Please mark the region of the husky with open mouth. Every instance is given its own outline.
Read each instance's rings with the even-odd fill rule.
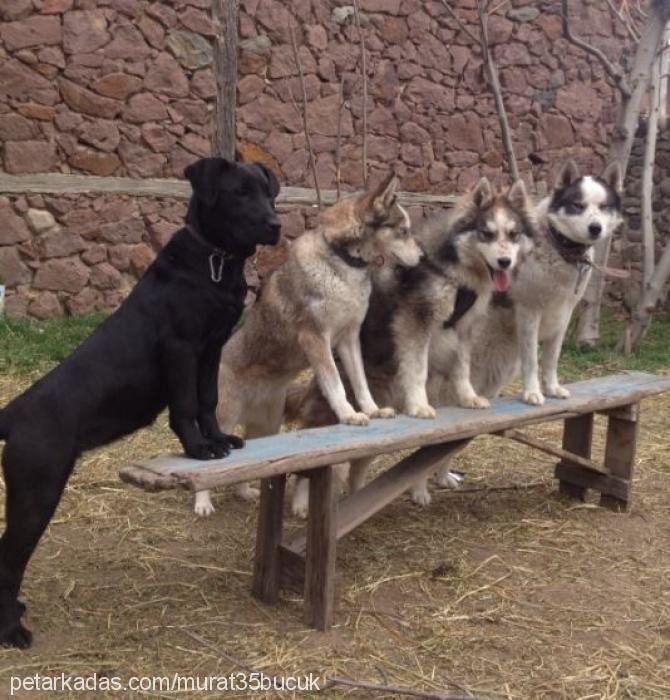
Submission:
[[[592,271],[593,245],[613,234],[622,221],[621,208],[622,174],[618,163],[610,164],[600,176],[582,175],[574,161],[568,161],[561,169],[551,192],[534,207],[533,216],[537,223],[538,233],[535,245],[518,272],[508,293],[495,295],[485,315],[475,329],[472,345],[471,374],[472,384],[479,395],[493,398],[520,373],[523,381],[522,400],[533,405],[542,405],[546,397],[567,398],[570,392],[559,383],[558,363],[563,342],[574,309],[584,294]],[[454,376],[445,371],[446,381],[438,388],[435,400],[439,406],[457,403],[460,392]],[[425,479],[412,488],[412,500],[423,505],[431,502]],[[437,475],[438,484],[447,485],[449,468],[446,463]]]
[[[488,400],[475,392],[470,380],[470,346],[473,327],[486,311],[494,291],[504,292],[512,285],[518,262],[531,247],[536,234],[529,200],[522,180],[497,193],[485,177],[449,213],[437,215],[413,229],[426,255],[417,266],[381,270],[373,275],[373,291],[369,310],[362,328],[361,339],[366,373],[374,399],[414,417],[429,418],[436,416],[428,396],[438,396],[442,382],[448,377],[457,391],[456,403],[467,408],[483,408],[489,405]],[[332,423],[336,420],[314,382],[303,398],[297,413],[300,421],[310,426]],[[369,460],[360,460],[351,464],[349,479],[352,492],[363,486]],[[305,484],[298,482],[294,496],[293,511],[297,516],[306,514],[307,496]],[[296,407],[295,394],[291,404]]]

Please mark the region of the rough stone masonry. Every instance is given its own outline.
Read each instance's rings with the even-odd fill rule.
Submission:
[[[215,82],[212,66],[210,0],[0,0],[0,162],[7,173],[65,172],[140,177],[182,176],[185,165],[209,152]],[[394,166],[405,190],[448,193],[465,189],[483,174],[503,180],[503,154],[493,100],[486,81],[480,51],[447,14],[440,0],[360,0],[362,29],[368,58],[367,151],[371,179]],[[334,187],[340,85],[348,98],[341,114],[341,178],[345,190],[362,185],[363,115],[360,38],[348,0],[241,0],[239,34],[238,134],[243,154],[268,162],[285,184],[312,186],[300,114],[295,105],[303,100],[289,38],[289,24],[294,24],[321,187]],[[8,286],[7,312],[14,315],[82,314],[115,307],[183,218],[184,203],[140,196],[0,196],[0,280]],[[513,0],[507,10],[491,18],[490,32],[522,173],[529,182],[545,180],[561,159],[572,155],[585,167],[601,168],[615,109],[615,94],[598,63],[561,38],[560,1]],[[626,35],[602,1],[572,3],[579,34],[603,49],[612,60],[619,60]],[[284,215],[287,236],[298,235],[314,211],[297,209]],[[475,0],[453,2],[463,20],[476,32]],[[262,253],[251,273],[261,275],[282,256],[282,249]]]

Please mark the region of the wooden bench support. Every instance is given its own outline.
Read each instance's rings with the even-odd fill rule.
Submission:
[[[261,492],[257,525],[257,532],[252,587],[252,592],[255,597],[268,604],[276,604],[278,601],[281,571],[279,546],[282,538],[283,512],[286,475],[282,474],[261,481]]]
[[[419,479],[436,471],[442,462],[455,452],[467,445],[470,439],[429,446],[420,449],[406,457],[359,490],[341,500],[338,508],[336,534],[337,541],[342,538],[405,492]],[[287,544],[288,548],[295,553],[305,552],[307,536],[306,530],[302,530],[295,534]]]
[[[592,448],[592,441],[594,417],[594,413],[588,413],[580,416],[564,419],[562,449],[586,459],[590,460]],[[585,467],[567,458],[563,457],[556,467],[555,475],[559,480],[559,490],[562,495],[584,501],[586,494],[586,488],[583,479],[579,478],[580,471]],[[574,473],[575,478],[571,478]]]
[[[559,489],[562,494],[581,500],[585,499],[586,491],[590,488],[600,492],[600,506],[619,510],[627,510],[630,504],[630,487],[633,475],[638,421],[638,404],[634,403],[604,411],[608,421],[603,472],[590,462],[594,414],[590,413],[564,420],[563,449],[581,458],[572,461],[567,454],[555,467],[555,475],[559,480]]]
[[[605,452],[605,467],[608,473],[613,477],[624,481],[626,485],[625,492],[617,494],[601,492],[600,505],[612,509],[626,511],[630,506],[631,500],[630,496],[635,457],[638,426],[639,404],[635,403],[609,412]]]
[[[306,624],[324,632],[331,626],[334,608],[337,506],[334,468],[330,467],[322,467],[309,472],[309,504],[306,546],[304,617]]]

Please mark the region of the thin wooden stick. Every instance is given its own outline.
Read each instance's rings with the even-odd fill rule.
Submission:
[[[338,115],[337,123],[336,144],[335,164],[336,170],[336,191],[337,201],[339,201],[341,197],[341,129],[342,115],[346,105],[344,93],[345,78],[344,80],[344,73],[341,78],[340,85]]]
[[[302,119],[306,145],[308,152],[309,162],[312,173],[317,199],[317,206],[320,211],[322,208],[322,201],[317,172],[316,167],[316,162],[311,140],[308,121],[307,106],[307,96],[304,75],[298,52],[293,25],[289,22],[289,28],[292,50],[295,62],[298,70],[302,94]]]
[[[353,0],[354,14],[360,40],[361,55],[362,85],[363,94],[362,113],[362,167],[363,189],[367,188],[368,171],[367,160],[367,98],[368,94],[367,73],[367,62],[365,40],[361,27],[359,5],[358,0]]]
[[[620,21],[630,36],[636,43],[641,38],[634,28],[630,14],[627,18],[623,13],[623,7],[626,6],[624,2],[618,10],[612,0],[605,0],[612,12]]]
[[[653,274],[655,262],[655,242],[653,216],[653,182],[660,104],[660,57],[654,63],[650,83],[652,102],[647,123],[647,130],[643,166],[642,191],[642,232],[643,254],[643,277],[642,290],[646,288]]]
[[[476,696],[470,695],[457,695],[446,693],[430,691],[423,691],[405,687],[385,685],[379,685],[364,681],[357,681],[339,677],[333,677],[328,679],[327,683],[323,690],[339,685],[379,692],[392,693],[396,695],[402,695],[426,699],[427,700],[477,700]]]
[[[519,172],[506,110],[502,94],[497,67],[490,49],[487,25],[488,16],[482,8],[478,6],[478,14],[481,32],[480,43],[487,66],[490,81],[500,125],[502,138],[507,157],[512,182],[519,180]]]
[[[598,59],[605,70],[625,97],[630,97],[631,91],[624,73],[620,67],[612,63],[601,50],[589,43],[576,36],[572,31],[569,19],[569,15],[568,0],[562,0],[562,24],[564,36],[569,42],[585,51]]]
[[[459,17],[451,7],[446,0],[441,0],[443,5],[453,19],[455,20],[459,27],[474,43],[479,44],[480,40],[462,21]]]

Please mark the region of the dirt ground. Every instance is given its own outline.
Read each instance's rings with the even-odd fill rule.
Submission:
[[[70,482],[60,508],[29,567],[22,595],[28,606],[26,621],[36,636],[30,651],[0,650],[0,698],[9,697],[9,676],[54,675],[113,677],[152,676],[222,676],[243,666],[275,676],[316,674],[481,698],[670,698],[670,395],[648,400],[643,406],[632,511],[621,515],[559,497],[551,470],[553,460],[522,446],[495,438],[480,438],[459,457],[457,466],[468,474],[464,491],[433,490],[434,504],[422,510],[404,496],[346,538],[337,551],[344,582],[332,631],[324,634],[305,628],[301,621],[301,599],[285,594],[276,610],[256,602],[249,594],[256,510],[223,490],[215,495],[216,514],[206,521],[194,518],[189,493],[147,494],[118,481],[117,469],[125,463],[178,447],[164,422],[105,449],[85,455]],[[25,690],[17,698],[139,698],[292,697],[290,692],[91,692],[43,693]],[[388,698],[400,695],[337,686],[320,694],[328,698]],[[0,380],[0,406],[17,393],[28,380],[6,377]],[[559,439],[558,424],[533,430],[535,434]]]

